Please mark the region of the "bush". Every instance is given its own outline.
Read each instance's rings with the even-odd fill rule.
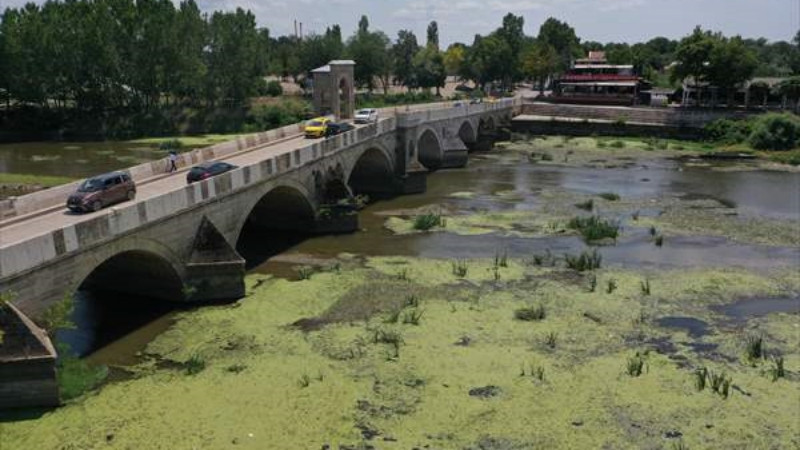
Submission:
[[[546,316],[545,308],[541,305],[537,305],[539,306],[521,308],[514,311],[514,315],[515,319],[523,321],[536,321],[543,320]]]
[[[441,215],[433,214],[425,214],[423,215],[417,216],[414,218],[413,227],[416,230],[426,231],[438,226],[444,226],[444,222]]]
[[[267,82],[265,90],[266,95],[273,97],[277,97],[283,95],[283,89],[279,81],[275,80]]]
[[[704,126],[704,134],[707,140],[727,144],[738,144],[746,141],[751,132],[752,122],[745,120],[718,119]]]
[[[248,115],[247,120],[248,128],[253,131],[260,131],[272,129],[298,123],[304,120],[306,107],[305,103],[298,101],[284,101],[279,103],[264,105],[252,109]]]
[[[789,150],[795,148],[800,142],[800,118],[787,114],[775,114],[766,114],[758,118],[755,122],[751,133],[749,137],[749,142],[752,147],[762,150]]]

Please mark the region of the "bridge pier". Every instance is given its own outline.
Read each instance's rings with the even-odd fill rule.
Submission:
[[[457,168],[461,168],[466,166],[468,161],[468,148],[458,136],[445,139],[443,151],[443,161],[441,167],[442,169]]]
[[[245,293],[245,261],[227,241],[211,221],[204,216],[196,234],[190,255],[185,267],[185,273],[182,292],[184,301],[199,302],[216,302],[241,298]]]

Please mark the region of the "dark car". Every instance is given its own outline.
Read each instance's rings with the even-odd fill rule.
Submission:
[[[187,183],[191,184],[196,181],[200,181],[235,169],[237,168],[237,166],[221,161],[210,161],[198,165],[191,168],[187,174]]]
[[[349,123],[345,122],[339,122],[333,123],[328,123],[325,135],[326,137],[333,136],[344,133],[351,130],[355,129],[355,126]]]
[[[134,200],[136,193],[136,186],[129,173],[120,171],[115,171],[87,179],[80,185],[76,192],[69,196],[67,202],[67,206],[71,211],[80,212],[96,211],[106,206],[121,202],[127,200]]]

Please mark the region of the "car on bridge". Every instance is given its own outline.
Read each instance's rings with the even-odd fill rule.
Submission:
[[[222,161],[208,161],[191,168],[187,173],[186,179],[188,184],[206,179],[238,168],[239,167]]]
[[[361,124],[374,123],[378,121],[378,113],[377,109],[371,108],[365,108],[365,109],[358,110],[354,116],[354,122],[357,124]]]
[[[134,182],[129,173],[122,171],[115,171],[87,179],[78,187],[77,191],[68,197],[67,202],[67,208],[74,212],[88,212],[97,211],[107,206],[128,200],[133,200],[136,195],[136,187]]]
[[[355,126],[349,123],[345,122],[330,122],[328,125],[325,133],[325,137],[333,136],[344,133],[351,130],[355,129]]]
[[[305,126],[304,132],[306,138],[320,138],[326,136],[328,125],[332,122],[330,118],[326,117],[318,117],[308,121]]]

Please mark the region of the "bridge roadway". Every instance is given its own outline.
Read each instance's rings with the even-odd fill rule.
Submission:
[[[48,233],[63,227],[90,220],[98,216],[110,213],[108,207],[96,212],[79,214],[66,210],[66,196],[61,206],[43,208],[27,214],[23,217],[17,217],[7,220],[0,220],[0,249],[36,236]],[[290,152],[309,143],[299,132],[296,136],[275,142],[270,142],[239,151],[229,156],[217,159],[239,166],[250,164]],[[142,202],[148,199],[182,187],[186,185],[184,174],[189,167],[181,167],[179,171],[170,175],[165,174],[155,176],[137,183],[137,195],[134,201],[121,204],[125,206]],[[399,112],[413,112],[452,107],[450,102],[386,108],[379,109],[381,118],[394,117]],[[364,125],[355,125],[358,129]]]
[[[90,220],[101,215],[108,214],[112,206],[90,213],[74,213],[65,208],[66,198],[64,198],[64,207],[52,208],[47,208],[45,214],[31,213],[27,219],[19,221],[5,221],[13,223],[5,225],[0,221],[0,249],[35,236],[45,234],[63,227]],[[220,160],[239,166],[251,164],[286,153],[290,152],[310,142],[303,135],[299,135],[279,142],[273,142],[241,151],[228,157],[220,158]],[[186,186],[185,174],[189,167],[183,167],[177,172],[169,175],[164,174],[137,184],[137,195],[134,201],[117,204],[121,206],[126,206],[144,201],[148,199]]]

